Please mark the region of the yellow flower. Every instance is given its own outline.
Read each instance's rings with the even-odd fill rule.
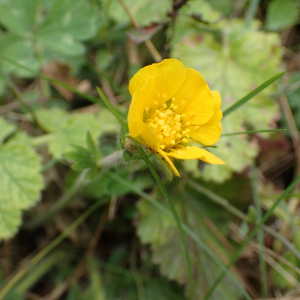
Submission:
[[[166,59],[159,63],[144,67],[134,75],[129,84],[129,89],[132,96],[132,101],[129,109],[128,118],[129,131],[131,136],[144,145],[150,148],[167,161],[176,175],[180,176],[172,161],[173,158],[182,159],[200,159],[207,163],[216,164],[224,164],[224,162],[206,150],[193,146],[187,146],[188,142],[196,141],[206,145],[211,145],[219,139],[222,130],[220,121],[222,117],[221,106],[221,99],[220,94],[216,91],[211,91],[199,72],[190,68],[185,68],[183,64],[177,59]]]

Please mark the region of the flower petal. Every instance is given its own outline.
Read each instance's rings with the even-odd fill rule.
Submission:
[[[222,118],[222,114],[221,110],[217,110],[219,111],[215,112],[211,119],[207,122],[204,124],[196,126],[199,127],[197,130],[195,125],[193,125],[189,127],[190,131],[190,136],[195,140],[205,145],[211,145],[218,141],[220,136],[222,132],[221,122],[220,122]]]
[[[153,106],[153,99],[155,92],[155,79],[150,77],[146,82],[145,86],[141,89],[134,93],[131,104],[129,108],[128,117],[128,121],[129,131],[132,137],[136,137],[140,134],[137,127],[136,126],[135,121],[139,120],[143,122],[143,117],[145,108]]]
[[[150,126],[143,122],[139,120],[136,120],[135,122],[136,130],[139,134],[136,136],[138,141],[146,146],[147,146],[157,152],[160,150],[159,147],[159,142],[158,138],[156,134],[151,128]]]
[[[186,80],[186,69],[180,61],[176,59],[165,59],[160,63],[156,63],[145,67],[135,74],[131,80],[129,86],[129,90],[132,96],[137,91],[143,88],[150,77],[155,77],[156,87],[155,95],[160,95],[158,98],[152,99],[158,101],[160,105],[171,98],[180,88]]]
[[[201,125],[192,125],[189,127],[190,131],[190,136],[195,140],[205,145],[211,145],[218,141],[220,136],[222,132],[221,121],[222,117],[221,104],[221,99],[220,95],[217,91],[213,91],[211,92],[214,97],[214,107],[215,111],[213,115],[209,121]]]
[[[161,104],[168,100],[175,95],[175,94],[182,86],[186,80],[186,69],[180,61],[176,59],[164,59],[161,63],[153,64],[154,68],[156,83],[156,92],[161,96],[159,101],[158,99],[159,104]]]
[[[154,68],[152,64],[141,69],[134,75],[130,81],[129,86],[129,90],[131,95],[132,95],[137,91],[143,88],[147,81],[149,77],[154,77]]]
[[[170,166],[176,176],[180,177],[180,175],[178,171],[171,160],[167,155],[168,155],[167,153],[159,149],[158,153],[159,151],[159,153],[166,161]]]
[[[212,116],[214,112],[214,97],[209,88],[208,85],[199,72],[193,69],[186,69],[187,75],[186,80],[184,84],[174,96],[175,100],[174,104],[177,106],[176,113],[179,114],[184,114],[187,116],[182,120],[195,124],[199,125],[203,124],[209,120]]]
[[[187,148],[188,147],[173,150],[172,152],[166,154],[169,156],[180,159],[188,159],[186,160],[195,159],[199,159],[205,162],[213,164],[226,164],[223,161],[209,152],[201,148],[195,147],[194,146]]]
[[[212,94],[214,98],[214,107],[215,111],[220,110],[221,108],[221,97],[218,91],[211,91]]]

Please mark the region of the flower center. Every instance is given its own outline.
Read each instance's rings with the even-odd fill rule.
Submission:
[[[160,142],[160,148],[165,151],[173,148],[181,142],[185,143],[188,141],[190,129],[184,129],[191,124],[188,122],[183,123],[182,119],[185,118],[185,114],[180,115],[175,113],[177,106],[175,105],[176,99],[173,97],[170,105],[169,106],[165,103],[158,108],[158,102],[154,101],[155,106],[153,109],[145,108],[144,113],[144,122],[150,126],[154,131],[157,135]]]

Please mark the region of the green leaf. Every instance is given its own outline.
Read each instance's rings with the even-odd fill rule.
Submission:
[[[21,222],[21,213],[23,209],[26,209],[35,204],[40,197],[40,193],[43,187],[43,181],[40,173],[41,167],[41,160],[31,147],[23,142],[18,142],[17,137],[0,147],[0,176],[1,180],[0,191],[0,239],[11,237],[15,234]]]
[[[143,200],[138,204],[138,208],[141,214],[138,225],[137,230],[138,235],[143,243],[150,244],[153,254],[152,261],[160,266],[161,273],[169,278],[187,286],[188,282],[188,276],[185,264],[184,254],[181,243],[178,230],[174,221],[145,200]],[[213,245],[213,249],[218,249],[220,256],[228,258],[228,254],[209,230],[205,224],[204,220],[210,218],[222,233],[227,228],[226,224],[229,220],[225,218],[224,213],[218,206],[209,201],[205,201],[205,196],[199,202],[199,195],[190,190],[186,189],[182,181],[174,179],[167,187],[171,197],[174,203],[182,221],[190,227],[194,232],[198,232],[201,236],[201,240],[208,245]],[[193,299],[202,299],[203,293],[213,282],[222,271],[216,264],[190,237],[188,240],[193,267],[193,272],[195,280],[195,288],[193,292]],[[220,299],[239,299],[239,293],[231,284],[229,289],[229,283],[227,278],[220,287],[216,295],[220,295]],[[157,195],[160,202],[164,202],[161,195]],[[183,205],[181,199],[186,199]]]
[[[24,0],[0,0],[0,21],[3,26],[12,33],[21,36],[25,37],[29,35],[29,33],[33,28],[35,24],[38,5],[39,0],[22,1]]]
[[[12,124],[7,122],[2,118],[0,116],[0,145],[2,144],[6,137],[13,133],[15,131],[16,127],[16,126]]]
[[[85,49],[84,45],[79,41],[84,41],[90,39],[96,34],[97,26],[96,19],[97,21],[97,11],[86,0],[56,0],[53,4],[47,17],[34,34],[34,38],[43,45],[68,55],[79,55],[83,53]]]
[[[159,22],[167,19],[166,13],[172,10],[172,2],[167,0],[141,0],[137,1],[133,0],[126,0],[125,3],[132,15],[136,18],[140,25],[144,26],[149,25],[153,22]],[[118,0],[102,0],[106,8],[108,16],[114,20],[118,23],[127,23],[131,21],[121,5]]]
[[[75,170],[87,169],[91,168],[95,166],[95,158],[92,152],[89,150],[80,146],[73,145],[73,146],[75,149],[75,151],[72,151],[64,154],[64,156],[74,161],[74,163],[71,167]]]
[[[259,22],[254,22],[250,28],[245,28],[243,21],[237,19],[230,21],[223,20],[211,27],[211,32],[202,32],[199,36],[199,29],[190,26],[189,33],[183,37],[173,46],[172,57],[178,58],[188,67],[197,69],[208,83],[211,89],[220,91],[222,101],[222,110],[225,111],[248,93],[279,72],[279,68],[282,52],[278,35],[274,33],[266,33],[259,30]],[[227,164],[220,166],[205,164],[203,172],[204,179],[222,182],[230,177],[233,171],[239,172],[251,164],[258,152],[258,146],[246,136],[223,137],[216,144],[218,149],[211,149],[212,153],[221,158]],[[275,86],[269,86],[235,113],[228,115],[222,122],[223,134],[251,130],[260,130],[269,127],[278,113],[278,106],[269,98]],[[178,21],[176,30],[182,30]],[[199,171],[195,170],[198,175]]]
[[[23,39],[15,35],[9,34],[8,33],[2,34],[0,32],[0,54],[5,57],[16,62],[32,69],[36,72],[40,67],[40,61],[36,57],[34,51],[35,44],[29,39]],[[12,64],[6,61],[2,63],[2,67],[5,72],[14,72],[20,76],[31,77],[32,75],[31,73]]]
[[[102,110],[98,115],[86,114],[69,114],[64,110],[57,108],[50,109],[41,109],[35,112],[43,128],[50,133],[53,133],[53,136],[49,143],[49,150],[54,158],[60,158],[62,154],[73,150],[72,149],[71,145],[81,146],[86,144],[86,133],[89,131],[92,137],[96,139],[102,134],[109,133],[116,133],[120,130],[117,122],[111,114],[106,110]]]
[[[267,8],[266,23],[266,28],[269,30],[281,30],[286,29],[296,23],[299,17],[299,0],[284,0],[286,1],[278,0],[274,0],[269,3]]]

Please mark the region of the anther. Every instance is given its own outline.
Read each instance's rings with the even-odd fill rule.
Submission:
[[[163,125],[165,122],[165,120],[163,119],[159,120],[158,123],[159,125]]]
[[[161,140],[164,138],[163,135],[160,134],[159,137],[160,141]]]
[[[187,138],[184,138],[182,139],[183,143],[187,143],[188,142]]]
[[[161,150],[162,149],[165,149],[165,145],[160,145]]]
[[[181,134],[177,133],[176,136],[179,140],[182,136]]]
[[[185,132],[188,133],[190,132],[190,129],[186,129]]]
[[[175,141],[173,140],[172,140],[169,142],[173,145],[175,145]]]
[[[174,97],[172,97],[172,101],[176,101],[176,98]]]
[[[165,105],[164,103],[162,106],[163,109],[166,109],[167,107],[166,103]]]
[[[165,117],[165,113],[161,112],[159,114],[160,117]]]
[[[167,99],[166,98],[168,97],[164,94],[163,93],[163,98]]]

